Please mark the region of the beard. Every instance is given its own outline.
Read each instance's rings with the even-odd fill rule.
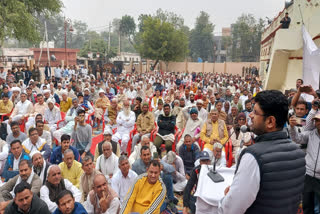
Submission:
[[[124,107],[123,110],[125,116],[129,116],[130,115],[130,111],[131,111],[129,107],[128,108]]]
[[[42,170],[42,167],[44,166],[34,166],[34,171],[37,175],[41,175],[40,174]]]

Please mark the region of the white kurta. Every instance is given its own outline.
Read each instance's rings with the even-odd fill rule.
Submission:
[[[50,212],[53,213],[56,209],[57,208],[57,204],[54,202],[50,200],[49,195],[49,189],[46,187],[48,186],[43,185],[40,190],[40,199],[41,199],[46,203],[48,207]],[[71,182],[66,179],[64,179],[65,188],[73,193],[73,197],[74,197],[76,202],[80,202],[81,201],[81,197],[82,195],[79,189],[72,184]]]
[[[125,112],[121,111],[118,115],[116,119],[117,127],[117,132],[112,136],[112,140],[116,142],[119,142],[117,141],[121,140],[121,150],[122,152],[126,152],[128,142],[130,138],[129,136],[130,132],[134,127],[135,121],[136,120],[135,113],[132,111],[130,111],[130,113],[128,116],[123,113]]]
[[[122,203],[127,193],[131,186],[134,182],[137,176],[138,176],[133,170],[129,169],[129,173],[128,173],[127,177],[124,177],[121,171],[119,169],[117,172],[112,178],[111,183],[112,188],[118,195],[120,199],[120,203]]]
[[[115,175],[118,170],[119,170],[118,165],[118,158],[113,152],[110,157],[106,159],[104,155],[105,154],[100,155],[97,159],[96,164],[96,170],[98,170],[103,174],[105,175],[109,183],[111,183],[111,178],[110,180],[109,175]]]

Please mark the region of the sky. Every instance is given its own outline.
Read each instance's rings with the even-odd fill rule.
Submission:
[[[185,20],[185,24],[191,28],[193,28],[197,17],[201,10],[207,12],[210,16],[210,20],[215,26],[214,34],[220,34],[222,27],[228,27],[237,20],[238,17],[245,13],[253,14],[257,18],[263,18],[267,17],[272,18],[276,16],[284,7],[285,0],[163,0],[159,1],[151,0],[116,0],[112,1],[108,0],[61,0],[64,4],[63,13],[66,17],[86,22],[91,30],[102,31],[107,30],[107,25],[115,18],[120,18],[124,15],[129,15],[134,17],[137,25],[139,14],[154,14],[158,8],[172,12],[182,16]]]

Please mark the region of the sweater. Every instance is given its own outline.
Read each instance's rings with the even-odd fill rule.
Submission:
[[[132,212],[149,214],[154,213],[160,213],[160,207],[165,199],[166,193],[166,188],[164,184],[160,178],[155,184],[150,184],[148,181],[146,172],[137,178],[128,192],[125,199],[122,204],[122,207],[120,213],[123,214],[128,214]]]

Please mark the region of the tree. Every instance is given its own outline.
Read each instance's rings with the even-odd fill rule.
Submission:
[[[232,24],[232,51],[231,56],[233,61],[250,62],[258,61],[260,54],[260,45],[261,35],[263,31],[264,27],[264,23],[262,19],[257,20],[250,14],[244,14],[237,19],[236,23]]]
[[[188,52],[188,38],[182,30],[178,30],[174,28],[174,25],[165,21],[161,21],[159,18],[153,17],[145,17],[143,23],[142,31],[138,33],[137,38],[138,43],[134,46],[138,51],[142,57],[151,59],[156,61],[154,66],[161,60],[166,62],[173,61],[183,60],[186,56]]]
[[[119,25],[121,35],[125,36],[127,37],[129,42],[133,45],[133,41],[136,31],[136,25],[133,17],[126,15],[122,17],[120,21],[120,27]]]
[[[190,33],[190,45],[189,43],[190,51],[190,55],[195,62],[199,56],[203,61],[208,61],[213,58],[213,48],[214,44],[213,39],[213,35],[214,25],[209,21],[210,16],[205,12],[201,11],[199,16],[196,18],[196,22],[195,27]]]
[[[36,42],[40,41],[39,29],[40,25],[37,18],[41,14],[48,16],[60,12],[61,8],[63,5],[61,0],[41,0],[43,1],[35,0],[27,0],[29,1],[21,0],[1,0],[0,3],[0,48],[6,38],[14,38],[20,40],[26,40],[32,42]]]
[[[103,55],[106,53],[107,49],[107,42],[102,39],[101,35],[94,31],[89,31],[88,34],[89,39],[85,43],[83,47],[81,49],[79,54],[83,57],[88,57],[88,52],[93,52],[94,57],[96,54],[97,53],[101,53],[99,54]]]

